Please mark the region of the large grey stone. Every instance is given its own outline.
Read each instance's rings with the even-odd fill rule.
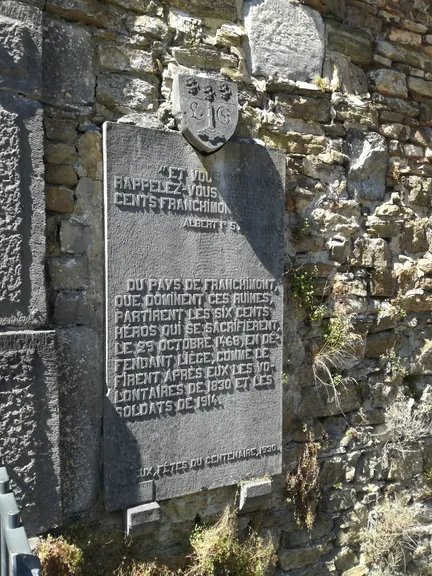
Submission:
[[[3,0],[0,4],[0,87],[9,90],[37,98],[41,97],[42,81],[42,12],[37,8],[15,0]]]
[[[62,496],[64,515],[71,515],[91,509],[96,503],[100,485],[100,476],[102,433],[103,375],[102,359],[103,355],[102,344],[97,333],[87,327],[75,327],[68,329],[58,330],[59,366],[59,389],[61,422],[60,435],[62,474]]]
[[[236,4],[238,4],[238,0],[207,0],[204,2],[200,0],[169,0],[169,5],[195,16],[217,18],[230,21],[235,21],[237,18]]]
[[[44,103],[63,108],[80,109],[84,106],[93,104],[95,97],[95,77],[92,64],[93,60],[92,56],[93,50],[90,34],[84,29],[55,19],[45,15],[44,20],[43,67],[43,88],[42,99]]]
[[[45,239],[44,171],[42,150],[43,142],[42,111],[40,104],[21,97],[6,93],[0,93],[0,190],[1,194],[0,225],[0,248],[2,256],[0,260],[0,325],[38,326],[44,324],[46,319],[46,301],[44,271]]]
[[[158,106],[158,98],[157,81],[155,77],[151,76],[146,76],[146,78],[139,78],[118,74],[98,75],[97,97],[100,102],[109,108],[119,112],[123,114],[127,114],[136,111],[156,111]]]
[[[309,81],[314,80],[316,76],[321,76],[324,58],[325,36],[325,28],[321,15],[311,8],[285,0],[245,0],[243,11],[246,30],[249,38],[248,55],[249,65],[251,73],[258,76],[277,76],[300,81]]]
[[[23,521],[29,536],[57,527],[61,521],[58,391],[56,367],[55,336],[53,331],[22,332],[5,332],[0,335],[0,444],[9,476],[22,513]]]
[[[283,253],[284,176],[285,158],[283,152],[256,145],[229,143],[210,156],[202,156],[188,144],[180,134],[109,123],[104,128],[105,191],[107,282],[107,395],[104,426],[106,507],[111,510],[130,507],[153,499],[159,500],[235,483],[249,478],[277,474],[281,472],[282,400],[282,349],[281,345]]]
[[[386,141],[384,137],[372,132],[366,134],[356,130],[352,130],[348,135],[349,154],[350,162],[348,174],[348,192],[353,195],[366,199],[375,200],[381,200],[385,194],[388,151]]]

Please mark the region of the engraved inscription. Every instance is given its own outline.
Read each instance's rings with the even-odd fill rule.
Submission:
[[[270,445],[249,448],[245,448],[233,451],[210,455],[204,458],[199,457],[184,461],[176,462],[167,462],[155,466],[141,467],[138,470],[138,481],[142,481],[142,479],[155,479],[180,473],[190,472],[194,470],[216,467],[252,459],[259,459],[274,454],[281,453],[282,447],[275,444]]]
[[[256,390],[267,390],[275,385],[276,368],[271,360],[271,349],[281,344],[281,326],[279,321],[273,318],[274,298],[280,293],[275,279],[150,279],[127,279],[124,293],[115,295],[113,304],[115,312],[115,344],[114,377],[110,394],[118,415],[126,419],[155,418],[204,410],[219,410],[230,395]]]
[[[183,222],[183,227],[187,229],[198,229],[202,231],[224,232],[228,231],[237,232],[241,231],[238,225],[233,219],[230,210],[220,194],[217,185],[218,177],[207,172],[196,170],[189,171],[184,168],[160,165],[158,171],[159,178],[149,179],[114,174],[113,188],[114,192],[113,201],[116,206],[123,210],[137,210],[161,214],[187,215]]]
[[[107,123],[104,128],[106,264],[107,376],[104,435],[105,451],[105,501],[108,510],[119,510],[146,502],[150,498],[159,500],[233,484],[252,477],[277,474],[281,472],[282,412],[282,326],[283,308],[284,154],[258,146],[228,142],[223,150],[205,157],[191,148],[181,134],[139,128],[131,125]],[[212,108],[216,127],[223,133],[223,122],[229,122],[231,102],[237,102],[237,86],[186,74],[190,81],[181,85],[189,96],[182,111],[197,117],[192,133],[207,129],[209,104]]]

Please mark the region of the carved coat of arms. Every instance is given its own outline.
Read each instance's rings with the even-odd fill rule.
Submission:
[[[219,149],[230,139],[234,132],[238,121],[238,97],[237,86],[234,82],[222,81],[185,74],[178,74],[175,80],[173,91],[175,111],[179,122],[181,131],[190,144],[200,151],[206,153],[212,153]]]

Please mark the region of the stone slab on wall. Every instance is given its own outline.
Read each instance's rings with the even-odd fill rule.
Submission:
[[[34,98],[40,98],[42,86],[42,13],[39,9],[16,0],[3,0],[0,4],[0,88],[5,88],[12,91],[21,93]]]
[[[46,320],[46,296],[44,270],[45,242],[45,218],[42,109],[39,103],[12,94],[0,92],[0,247],[2,254],[0,262],[0,326],[14,325],[35,327],[44,325]]]
[[[100,468],[103,390],[102,386],[103,356],[101,340],[96,332],[89,328],[82,326],[57,331],[59,355],[59,387],[61,427],[62,496],[64,515],[71,515],[91,509],[96,503],[100,485]]]
[[[281,471],[282,408],[282,330],[283,220],[285,165],[283,152],[254,144],[228,143],[212,156],[202,156],[178,134],[109,123],[105,125],[105,173],[107,289],[107,371],[108,393],[104,422],[106,502],[108,509],[126,508],[154,498],[158,500],[232,484],[248,478],[277,474]]]
[[[0,335],[0,446],[12,484],[13,489],[17,497],[26,530],[29,536],[51,529],[61,523],[60,483],[59,424],[58,392],[55,335],[54,331],[21,331],[19,332],[5,332]]]
[[[308,7],[285,0],[245,0],[243,10],[245,28],[248,35],[248,42],[246,49],[248,56],[248,66],[251,73],[258,76],[277,76],[298,81],[312,81],[317,76],[321,76],[324,58],[325,38],[325,27],[321,16],[315,11]]]
[[[43,23],[44,36],[43,51],[43,90],[42,101],[53,106],[85,111],[86,107],[93,103],[95,96],[95,77],[93,69],[93,64],[91,35],[84,29],[50,17],[45,15]]]

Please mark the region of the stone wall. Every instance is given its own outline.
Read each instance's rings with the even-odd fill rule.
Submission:
[[[359,546],[358,529],[367,525],[368,514],[385,495],[401,492],[410,501],[421,502],[431,494],[432,444],[427,432],[400,439],[386,423],[399,406],[404,423],[429,412],[432,359],[430,313],[432,302],[432,164],[432,10],[429,0],[278,0],[99,0],[5,0],[0,7],[0,138],[14,145],[14,122],[22,125],[21,162],[34,162],[23,174],[34,179],[24,188],[33,193],[33,220],[27,215],[28,236],[23,239],[10,227],[3,235],[0,216],[0,240],[5,249],[7,289],[2,286],[0,297],[17,303],[11,320],[0,311],[1,326],[56,330],[59,361],[58,403],[60,435],[43,451],[53,470],[61,469],[62,521],[56,511],[38,525],[40,530],[81,520],[122,530],[123,516],[104,513],[101,480],[103,461],[101,436],[104,389],[103,314],[104,309],[102,164],[101,125],[108,120],[168,130],[177,130],[170,102],[174,74],[184,70],[237,81],[241,115],[235,136],[286,149],[287,175],[286,206],[286,272],[284,442],[284,476],[273,478],[273,488],[262,515],[243,513],[240,525],[254,524],[272,537],[279,556],[278,575],[369,574]],[[235,486],[161,503],[161,523],[143,542],[148,551],[168,550],[171,555],[184,551],[197,516],[204,520],[216,517],[235,496]],[[285,478],[296,471],[300,457],[310,445],[318,445],[319,480],[316,515],[311,531],[296,525],[296,498],[288,498]],[[44,241],[40,230],[42,115],[45,165],[47,319],[44,314],[44,285],[40,251]],[[329,323],[343,334],[343,359],[330,357],[330,376],[319,367]],[[20,297],[20,267],[14,267],[14,243],[22,240],[32,255],[22,269],[32,293]],[[19,156],[7,155],[8,144],[1,144],[0,161],[12,164]],[[421,555],[414,553],[413,572],[420,573]],[[11,204],[9,218],[21,223]],[[430,543],[426,536],[421,546],[430,554]],[[18,484],[22,463],[14,469]],[[52,402],[45,401],[45,410],[54,410]],[[383,449],[401,444],[406,450]]]

